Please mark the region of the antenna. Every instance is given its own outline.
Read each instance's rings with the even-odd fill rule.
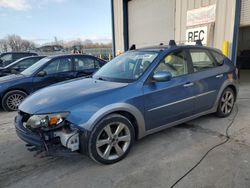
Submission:
[[[129,52],[131,50],[135,50],[136,49],[136,45],[134,44],[129,48]]]
[[[202,41],[200,40],[196,40],[196,45],[200,46],[204,46],[202,44]]]
[[[169,46],[172,47],[177,46],[175,40],[170,40],[169,42]]]

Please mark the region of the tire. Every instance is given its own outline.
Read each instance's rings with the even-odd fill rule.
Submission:
[[[130,121],[125,117],[118,114],[113,114],[106,117],[102,120],[97,125],[91,134],[89,139],[88,152],[89,156],[95,161],[99,163],[106,164],[112,164],[117,162],[125,158],[129,152],[132,145],[133,145],[135,138],[135,133],[134,128]]]
[[[27,95],[25,92],[18,90],[12,90],[14,91],[9,91],[9,92],[5,94],[2,100],[2,106],[5,111],[14,111],[18,110],[18,106],[24,99]]]
[[[229,87],[225,89],[222,94],[220,98],[216,114],[219,117],[228,117],[232,112],[235,102],[235,95],[234,91],[230,88]]]

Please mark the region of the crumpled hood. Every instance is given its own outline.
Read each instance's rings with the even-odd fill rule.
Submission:
[[[21,78],[25,78],[25,76],[20,74],[10,74],[12,75],[5,76],[0,78],[0,84],[2,84],[13,81],[20,80]]]
[[[81,79],[55,85],[45,88],[36,92],[27,98],[20,104],[19,109],[20,110],[30,114],[38,114],[60,112],[66,111],[70,108],[72,108],[76,105],[83,104],[88,101],[95,99],[99,97],[101,98],[104,94],[113,90],[121,88],[129,85],[125,83],[117,83],[105,81],[101,81],[90,78],[88,79]]]

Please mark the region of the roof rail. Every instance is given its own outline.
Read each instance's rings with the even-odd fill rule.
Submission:
[[[131,50],[135,50],[136,49],[136,45],[135,44],[131,44],[133,45],[129,48],[129,52]]]
[[[196,45],[200,46],[204,46],[202,44],[202,40],[196,40]]]
[[[170,40],[169,42],[169,46],[172,47],[177,46],[175,40]]]

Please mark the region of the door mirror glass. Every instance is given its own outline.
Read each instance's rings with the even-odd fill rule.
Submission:
[[[47,75],[46,71],[41,71],[36,75],[39,77],[43,77]]]
[[[156,73],[153,75],[153,80],[157,82],[163,82],[170,81],[172,78],[172,74],[170,72],[166,71],[160,71]]]

